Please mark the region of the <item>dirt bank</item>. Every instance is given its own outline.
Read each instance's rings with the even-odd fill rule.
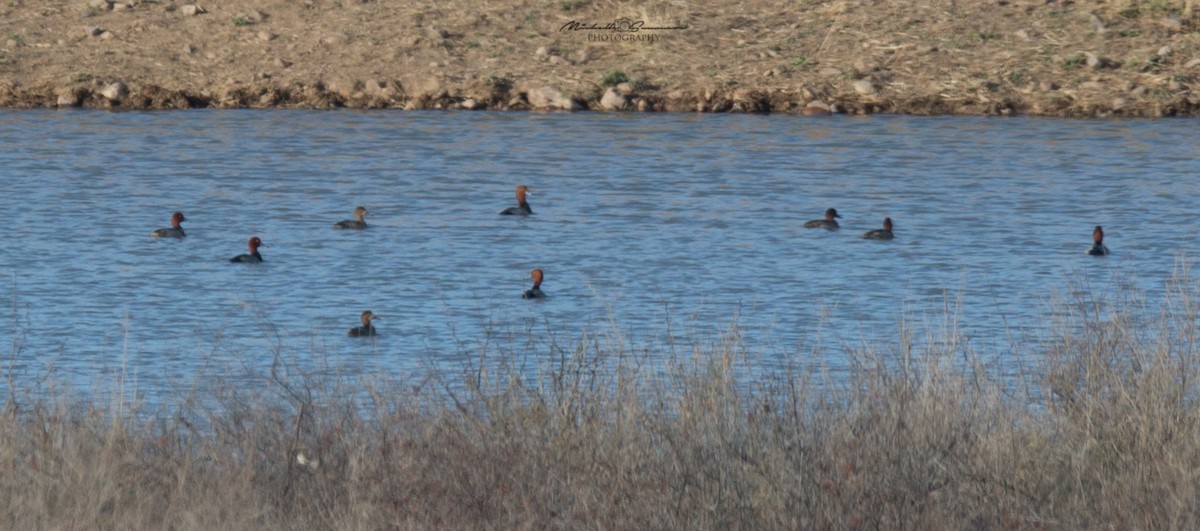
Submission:
[[[193,4],[160,0],[6,0],[0,8],[0,106],[165,109],[196,107],[559,109],[595,109],[686,112],[885,113],[1091,117],[1200,115],[1200,26],[1186,0],[1087,2],[990,0],[909,2],[878,0],[795,2],[761,0],[690,3],[683,0],[635,3],[606,0],[397,2],[349,0],[225,0]]]

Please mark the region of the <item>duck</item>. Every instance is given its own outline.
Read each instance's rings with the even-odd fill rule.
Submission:
[[[259,237],[255,236],[248,240],[249,254],[241,254],[230,259],[230,263],[260,263],[264,261],[257,248],[265,246]]]
[[[501,215],[510,215],[527,216],[533,214],[532,210],[526,199],[527,194],[529,194],[529,190],[527,186],[521,185],[516,188],[516,197],[519,205],[515,207],[510,207],[500,212]]]
[[[361,313],[360,318],[362,325],[358,327],[351,328],[348,333],[348,337],[364,337],[377,335],[376,330],[371,323],[372,320],[380,317],[374,314],[369,309]]]
[[[187,235],[181,226],[181,222],[187,220],[182,212],[177,211],[172,214],[171,219],[171,228],[161,228],[156,230],[151,233],[151,237],[164,237],[180,239],[184,238]]]
[[[362,206],[357,206],[354,211],[354,220],[344,220],[334,224],[334,228],[339,229],[363,229],[367,228],[367,225],[363,218],[369,213],[366,208]]]
[[[825,217],[821,220],[812,220],[807,222],[802,226],[805,228],[823,228],[832,231],[841,228],[835,218],[841,218],[841,217],[834,208],[830,208],[825,211]]]
[[[1094,244],[1087,250],[1087,254],[1093,256],[1107,256],[1110,252],[1108,248],[1103,243],[1104,234],[1101,226],[1098,225],[1094,227],[1093,236]]]
[[[522,298],[527,299],[534,299],[545,298],[546,295],[540,288],[544,275],[542,269],[533,269],[530,274],[530,278],[532,278],[534,282],[532,288],[522,293]]]
[[[886,217],[883,221],[883,228],[869,231],[863,234],[863,239],[878,240],[891,240],[894,238],[893,231],[893,223],[890,217]]]

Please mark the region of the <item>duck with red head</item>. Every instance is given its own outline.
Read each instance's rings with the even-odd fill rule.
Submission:
[[[1104,234],[1101,226],[1098,225],[1094,228],[1093,235],[1094,244],[1087,250],[1087,254],[1093,256],[1106,256],[1109,254],[1109,250],[1103,243]]]
[[[230,259],[230,263],[260,263],[264,261],[257,248],[265,246],[259,237],[256,236],[251,238],[248,243],[249,250],[249,254],[241,254]]]
[[[377,334],[376,330],[371,323],[372,320],[380,318],[379,316],[374,314],[369,310],[362,312],[360,316],[361,326],[352,328],[348,332],[348,337],[361,337],[376,336]]]
[[[830,231],[838,230],[840,227],[835,218],[841,218],[841,217],[834,208],[830,208],[825,211],[824,219],[818,220],[812,220],[807,222],[802,226],[805,228],[823,228]]]
[[[533,214],[532,210],[526,199],[527,194],[529,194],[528,186],[522,185],[517,187],[516,192],[516,197],[519,205],[515,207],[510,207],[499,213],[502,215],[510,215],[527,216]]]
[[[533,269],[530,274],[530,278],[533,278],[534,283],[531,289],[527,290],[523,293],[522,297],[526,299],[532,299],[545,298],[546,295],[540,288],[544,275],[542,269]]]
[[[878,240],[891,240],[894,238],[893,231],[893,224],[891,218],[888,217],[883,220],[883,228],[869,231],[863,234],[863,239]]]
[[[151,237],[163,237],[181,239],[187,236],[181,226],[181,222],[186,220],[186,219],[183,213],[178,211],[173,213],[171,220],[171,228],[161,228],[152,232]]]

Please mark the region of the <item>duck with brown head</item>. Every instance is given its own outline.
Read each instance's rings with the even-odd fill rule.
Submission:
[[[834,208],[830,208],[825,211],[824,219],[818,220],[812,220],[807,222],[802,226],[805,228],[823,228],[832,231],[841,228],[835,218],[841,218],[841,217]]]
[[[362,312],[360,316],[361,326],[352,328],[348,332],[348,337],[359,337],[376,336],[377,332],[370,321],[380,318],[369,310],[367,310]]]
[[[1087,250],[1087,254],[1093,256],[1106,256],[1109,254],[1109,250],[1103,243],[1104,234],[1101,226],[1098,225],[1094,227],[1093,236],[1094,244]]]
[[[151,237],[164,237],[180,239],[184,238],[186,235],[180,223],[186,219],[183,213],[178,211],[173,213],[171,220],[171,228],[161,228],[152,232]]]
[[[883,228],[869,231],[863,234],[863,239],[878,240],[891,240],[894,238],[893,231],[893,224],[891,218],[888,217],[883,220]]]
[[[334,224],[334,228],[339,229],[364,229],[368,227],[363,217],[369,213],[366,208],[362,206],[358,206],[354,211],[354,220],[344,220]]]
[[[238,255],[230,259],[230,263],[260,263],[264,261],[262,256],[258,251],[258,247],[266,247],[258,236],[250,238],[248,245],[250,253]]]
[[[516,197],[519,204],[515,207],[510,207],[499,213],[502,215],[511,215],[526,216],[534,214],[526,199],[527,194],[529,194],[528,186],[522,185],[517,187],[516,192]]]
[[[522,295],[523,298],[528,299],[535,299],[544,298],[547,296],[540,288],[544,275],[542,269],[533,269],[530,274],[530,277],[534,283],[531,289],[525,291]]]

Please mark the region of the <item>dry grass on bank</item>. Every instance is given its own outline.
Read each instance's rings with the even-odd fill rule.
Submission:
[[[746,359],[733,332],[726,343],[699,349],[657,375],[640,355],[599,340],[555,349],[541,381],[480,370],[464,385],[431,379],[417,392],[410,386],[384,388],[280,369],[272,385],[255,391],[230,387],[187,402],[165,415],[140,412],[120,404],[15,397],[0,419],[0,527],[8,529],[302,529],[485,528],[512,529],[846,529],[1195,528],[1200,526],[1200,438],[1197,378],[1200,374],[1200,298],[1183,282],[1158,313],[1122,302],[1088,301],[1063,306],[1044,343],[1024,351],[1039,366],[1027,382],[994,376],[953,329],[927,349],[901,339],[887,353],[855,354],[857,369],[844,381],[831,381],[818,372],[779,374],[758,384],[738,383]],[[299,464],[298,453],[320,464]]]
[[[223,0],[219,2],[148,0],[10,0],[0,3],[0,107],[140,109],[218,108],[499,109],[623,108],[619,99],[601,103],[616,74],[628,77],[632,86],[620,89],[631,109],[674,112],[886,113],[1084,117],[1200,116],[1200,24],[1192,0],[1116,1],[976,0],[819,0],[800,2],[765,0],[648,0],[460,0],[433,2],[310,0]],[[621,35],[608,31],[563,31],[570,22],[602,27],[621,19],[646,22],[645,27],[683,27]],[[532,97],[546,86],[575,103]]]

